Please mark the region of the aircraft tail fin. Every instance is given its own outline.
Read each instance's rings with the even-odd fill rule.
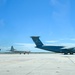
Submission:
[[[15,50],[13,46],[12,45],[10,51],[14,51]]]
[[[39,36],[31,36],[32,39],[36,45],[36,47],[41,47],[43,44],[39,38]]]

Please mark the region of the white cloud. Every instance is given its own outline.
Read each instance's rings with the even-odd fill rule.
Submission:
[[[75,38],[66,38],[64,39],[60,39],[60,41],[64,41],[63,42],[67,40],[70,41],[75,41]]]
[[[75,38],[72,38],[74,39],[70,39],[73,41],[75,41]]]
[[[34,50],[35,48],[35,44],[27,43],[14,43],[14,44],[17,49],[23,50],[27,49],[25,50]]]
[[[65,48],[68,48],[75,47],[75,42],[72,41],[75,41],[75,38],[66,38],[57,40],[45,41],[51,44],[45,44],[49,46],[51,45],[52,47],[52,45],[55,46],[65,46]]]
[[[9,48],[11,47],[0,46],[0,49],[3,51],[7,50],[6,51],[11,49]]]
[[[59,41],[55,40],[52,40],[50,41],[45,41],[49,43],[55,43]]]
[[[75,43],[62,43],[61,45],[65,46],[65,48],[71,48],[75,47]]]
[[[70,48],[75,47],[75,43],[59,43],[55,44],[57,43],[53,43],[51,44],[46,44],[46,46],[64,46],[64,48]]]
[[[62,38],[64,39],[60,39],[47,41],[45,42],[50,43],[60,43],[68,40],[71,41],[69,40],[73,40],[75,39],[66,38]]]
[[[33,52],[48,52],[46,50],[38,49],[40,48],[35,48],[36,45],[31,43],[14,43],[14,47],[19,50],[27,50]]]
[[[15,43],[15,45],[20,46],[27,46],[32,47],[36,45],[29,43]]]

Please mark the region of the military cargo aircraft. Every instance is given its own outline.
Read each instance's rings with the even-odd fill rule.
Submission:
[[[53,45],[48,46],[43,44],[39,38],[39,36],[31,36],[32,39],[36,45],[36,49],[37,48],[45,50],[54,52],[58,53],[71,54],[71,56],[74,52],[75,54],[75,47],[67,48],[64,46],[53,46],[55,45],[51,46]]]
[[[13,52],[11,53],[16,53],[23,54],[21,53],[26,54],[27,53],[28,54],[31,52],[29,51],[20,51],[13,48],[15,47],[11,46],[11,49],[9,51]]]

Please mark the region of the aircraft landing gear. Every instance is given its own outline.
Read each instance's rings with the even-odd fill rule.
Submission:
[[[66,53],[65,51],[64,55],[68,55],[67,51]]]
[[[65,51],[64,55],[68,55],[67,51],[66,53]],[[73,52],[70,52],[70,55],[73,55]]]
[[[25,56],[25,53],[24,54]]]
[[[71,52],[70,55],[73,55],[73,52]]]

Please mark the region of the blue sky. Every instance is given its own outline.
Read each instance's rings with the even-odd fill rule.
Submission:
[[[42,43],[49,44],[57,44],[57,45],[61,43],[69,45],[73,45],[74,47],[75,43],[75,20],[74,22],[75,18],[75,0],[0,0],[0,47],[4,50],[9,49],[12,44],[16,49],[23,50],[39,51],[43,51],[42,50],[36,49],[33,47],[35,46],[33,42],[30,37],[31,36],[37,35],[41,36],[40,39],[44,42]]]

